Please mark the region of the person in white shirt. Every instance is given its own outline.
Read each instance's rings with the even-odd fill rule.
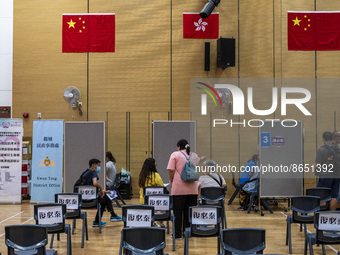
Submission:
[[[198,189],[200,189],[206,187],[226,187],[226,183],[224,178],[222,175],[215,172],[216,168],[216,162],[212,160],[208,160],[204,162],[206,173],[205,175],[200,176],[198,183]]]
[[[108,190],[112,190],[113,187],[115,183],[116,173],[116,169],[115,165],[116,161],[111,152],[109,151],[107,152],[106,153],[106,185]]]

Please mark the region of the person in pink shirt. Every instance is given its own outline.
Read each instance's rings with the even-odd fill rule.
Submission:
[[[182,238],[182,234],[186,227],[190,227],[189,220],[189,207],[197,205],[198,187],[198,181],[190,182],[186,182],[181,179],[181,174],[184,166],[187,161],[186,156],[188,159],[190,155],[190,161],[195,165],[199,163],[200,159],[196,153],[190,152],[190,146],[185,139],[180,139],[177,144],[177,151],[173,152],[170,157],[167,168],[169,172],[171,189],[171,194],[173,197],[173,204],[175,219],[175,238]]]

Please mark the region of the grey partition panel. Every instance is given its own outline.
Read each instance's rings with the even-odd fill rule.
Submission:
[[[260,140],[259,148],[260,160],[259,164],[260,168],[260,197],[289,197],[303,195],[303,177],[304,175],[301,167],[303,166],[303,142],[302,121],[297,121],[296,127],[285,127],[278,121],[274,122],[266,121],[264,125],[260,128],[260,132],[259,136]],[[294,126],[294,122],[285,121],[284,126]]]
[[[95,158],[99,159],[101,162],[101,171],[99,174],[99,184],[105,189],[104,183],[105,177],[105,122],[65,122],[64,127],[64,192],[73,192],[73,188],[74,184],[83,172],[89,167],[88,163],[90,159]]]
[[[186,139],[190,145],[191,151],[196,152],[196,121],[153,121],[153,157],[156,161],[157,165],[157,170],[161,176],[164,183],[169,182],[169,175],[167,170],[167,166],[170,156],[172,152],[176,151],[177,147],[177,142],[181,139]]]

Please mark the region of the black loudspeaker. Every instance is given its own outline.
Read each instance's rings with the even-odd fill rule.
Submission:
[[[205,42],[205,63],[204,70],[206,71],[210,71],[210,42]]]
[[[222,67],[224,70],[226,67],[230,67],[235,66],[235,39],[233,38],[224,38],[220,37],[217,41],[217,67]]]

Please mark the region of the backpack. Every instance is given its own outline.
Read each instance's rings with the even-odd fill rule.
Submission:
[[[81,186],[85,185],[88,180],[92,174],[92,172],[91,170],[88,174],[83,176],[84,173],[82,173],[78,180],[75,182],[74,187],[74,192],[76,192],[76,188],[77,186]]]
[[[184,166],[182,170],[181,177],[182,180],[188,182],[193,182],[198,180],[199,178],[198,173],[195,166],[190,160],[191,155],[190,154],[188,159],[183,152],[181,152],[187,160],[187,161]]]
[[[337,147],[331,147],[326,145],[322,146],[322,147],[326,148],[328,153],[327,156],[327,160],[317,168],[315,173],[317,176],[322,175],[330,176],[328,177],[331,178],[339,178],[340,170],[340,149]]]

